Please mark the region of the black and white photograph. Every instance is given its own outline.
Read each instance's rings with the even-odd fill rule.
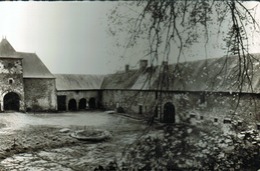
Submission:
[[[217,1],[213,0],[170,0],[104,1],[0,1],[0,171],[260,171],[260,1],[238,0]]]

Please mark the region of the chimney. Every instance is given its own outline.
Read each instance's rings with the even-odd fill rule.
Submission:
[[[146,68],[148,65],[148,60],[140,60],[140,69],[142,69],[142,70]]]
[[[168,61],[162,61],[162,65],[163,67],[168,66]]]
[[[128,72],[129,70],[129,65],[127,65],[129,64],[125,65],[125,72]]]

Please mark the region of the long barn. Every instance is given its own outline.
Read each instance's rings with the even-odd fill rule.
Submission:
[[[7,40],[3,39],[0,44],[0,79],[1,83],[0,92],[0,111],[6,111],[10,110],[21,111],[73,111],[89,109],[111,109],[132,114],[146,116],[148,117],[153,116],[158,120],[171,123],[192,120],[198,122],[202,122],[205,120],[210,120],[215,123],[229,123],[234,122],[239,124],[258,123],[260,119],[260,94],[260,54],[254,54],[243,61],[239,58],[235,56],[231,57],[226,57],[173,64],[169,64],[165,61],[159,66],[149,66],[147,60],[140,60],[140,65],[138,69],[130,69],[129,65],[126,65],[125,70],[113,74],[103,75],[52,74],[40,59],[35,53],[17,52]],[[241,69],[245,71],[246,75],[240,75]]]

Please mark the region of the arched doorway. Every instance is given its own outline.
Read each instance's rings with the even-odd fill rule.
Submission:
[[[18,96],[19,95],[13,92],[9,92],[11,93],[7,93],[4,97],[4,110],[8,110],[19,111],[20,105],[20,97]]]
[[[163,118],[163,122],[166,123],[174,123],[175,121],[175,109],[174,105],[170,102],[167,102],[164,106]]]
[[[86,102],[87,102],[85,98],[81,98],[83,99],[80,99],[79,104],[79,110],[85,110],[86,108]]]
[[[91,109],[95,109],[96,107],[96,99],[92,97],[92,98],[89,99],[89,108]]]
[[[70,111],[76,111],[77,109],[77,104],[75,99],[71,99],[69,100],[68,109]]]

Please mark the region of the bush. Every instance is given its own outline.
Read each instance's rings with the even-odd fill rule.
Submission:
[[[238,138],[238,136],[230,135],[224,135],[220,132],[215,131],[209,131],[208,128],[203,129],[188,125],[180,125],[168,126],[164,127],[164,131],[153,133],[151,133],[140,138],[125,152],[125,155],[122,161],[128,161],[124,164],[124,169],[129,170],[202,170],[256,170],[260,168],[260,150],[258,144],[260,144],[259,138],[259,135],[254,132],[248,132],[247,136]],[[117,170],[122,170],[123,166],[121,163],[116,163]]]

